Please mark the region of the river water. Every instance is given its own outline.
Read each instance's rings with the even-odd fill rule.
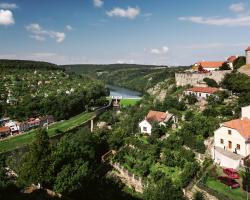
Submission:
[[[111,85],[107,85],[108,89],[109,87],[110,92],[110,96],[122,96],[123,98],[130,99],[139,99],[141,98],[141,94],[139,92],[135,91],[125,88],[117,86]]]

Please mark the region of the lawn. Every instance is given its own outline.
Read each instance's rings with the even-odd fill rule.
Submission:
[[[213,178],[209,177],[208,178],[206,182],[206,186],[211,189],[217,192],[226,196],[230,200],[245,200],[247,197],[246,193],[240,188],[236,189],[230,189],[230,187]]]
[[[95,114],[93,112],[89,113],[83,113],[79,115],[73,117],[68,120],[57,122],[49,126],[48,133],[50,137],[52,137],[62,133],[64,133],[73,129],[83,124],[92,118]],[[24,134],[1,141],[0,142],[0,153],[5,152],[16,149],[25,145],[29,144],[34,140],[35,136],[37,130],[32,130]]]
[[[121,102],[121,106],[125,106],[124,107],[128,106],[132,106],[136,104],[137,102],[141,100],[142,99],[122,99]]]

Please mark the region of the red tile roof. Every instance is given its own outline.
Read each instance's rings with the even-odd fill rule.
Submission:
[[[0,132],[3,133],[10,131],[10,128],[8,127],[0,127]]]
[[[250,136],[250,119],[246,118],[242,118],[244,119],[239,119],[233,120],[223,123],[223,126],[237,130],[244,138],[249,138]]]
[[[205,68],[218,68],[222,66],[224,62],[225,61],[201,61],[203,62],[198,62],[197,64],[202,67]]]
[[[167,117],[167,113],[163,112],[155,111],[150,110],[152,111],[149,111],[148,115],[146,116],[146,120],[150,121],[154,121],[159,123],[164,121]]]
[[[229,62],[234,62],[237,58],[237,56],[231,56],[226,60]]]
[[[212,94],[220,90],[218,88],[210,87],[192,87],[194,88],[190,88],[185,91],[189,91],[196,92],[207,93]]]
[[[250,46],[245,50],[246,51],[250,51]]]

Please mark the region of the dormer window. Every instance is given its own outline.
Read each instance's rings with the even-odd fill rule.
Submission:
[[[231,135],[232,133],[232,131],[230,130],[228,130],[228,135]]]

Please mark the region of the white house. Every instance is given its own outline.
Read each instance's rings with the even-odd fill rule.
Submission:
[[[139,126],[141,133],[146,133],[150,135],[151,135],[152,131],[152,123],[156,122],[157,123],[160,125],[166,126],[166,123],[170,121],[171,120],[173,120],[173,122],[176,122],[176,119],[174,115],[168,112],[164,112],[154,111],[151,110],[147,115],[144,120],[139,123]]]
[[[190,88],[184,91],[185,96],[186,95],[190,95],[194,94],[197,98],[199,100],[203,99],[207,99],[209,96],[213,95],[218,91],[220,90],[218,88],[210,87],[192,87],[194,88]]]
[[[233,168],[236,169],[243,163],[243,159],[250,154],[250,106],[242,107],[242,115],[240,119],[230,120],[232,121],[224,122],[214,133],[214,146],[212,154],[215,162],[223,167]]]
[[[13,121],[10,121],[6,123],[5,124],[4,126],[9,128],[11,132],[11,134],[15,134],[19,133],[19,127],[17,123]]]
[[[194,64],[193,69],[195,71],[201,71],[203,70],[208,72],[211,71],[219,70],[219,68],[223,65],[224,61],[200,61],[202,62],[198,62]]]

